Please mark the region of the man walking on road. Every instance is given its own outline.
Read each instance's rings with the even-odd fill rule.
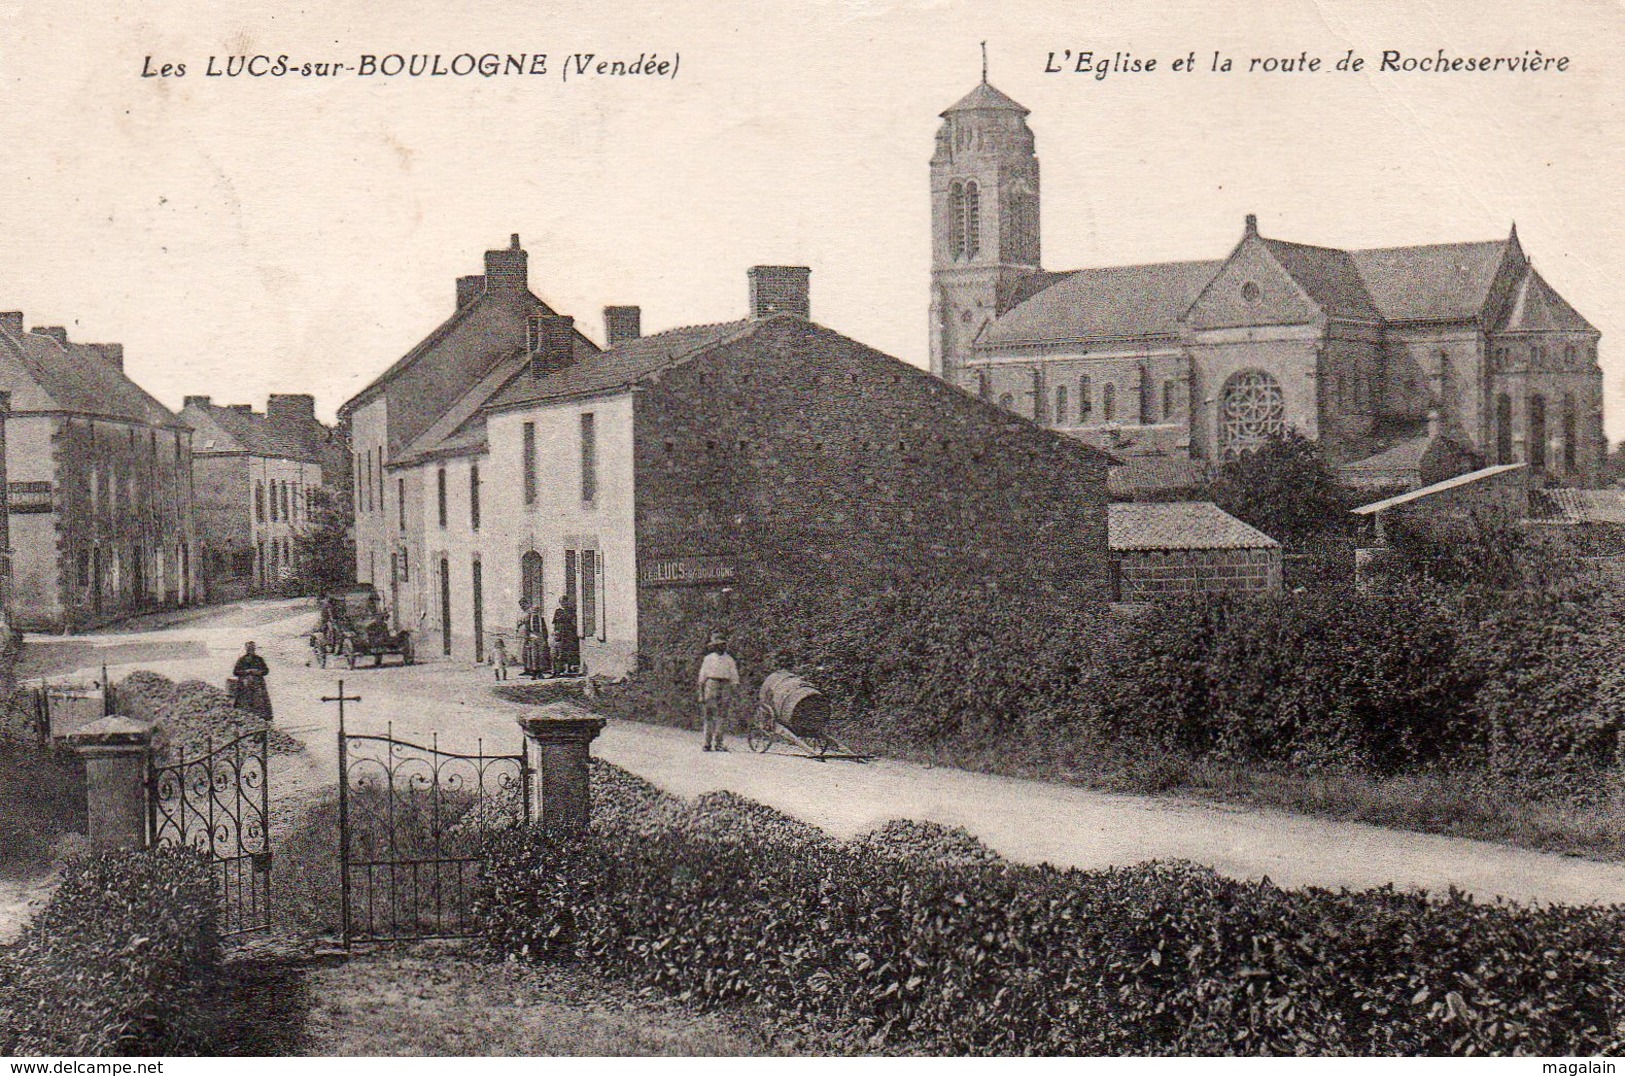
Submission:
[[[705,740],[704,751],[727,751],[725,740],[725,723],[728,718],[729,703],[739,684],[739,676],[736,661],[727,651],[726,637],[722,633],[712,632],[708,650],[701,664],[698,676],[697,692],[700,703]]]

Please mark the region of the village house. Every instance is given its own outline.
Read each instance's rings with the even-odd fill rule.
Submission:
[[[954,584],[1051,595],[1058,601],[1103,601],[1107,597],[1105,454],[1005,413],[909,365],[809,321],[808,271],[803,267],[757,266],[748,275],[748,317],[641,336],[637,308],[607,308],[605,351],[585,340],[571,319],[532,303],[518,347],[452,345],[456,325],[443,326],[384,377],[405,377],[418,361],[444,369],[467,360],[476,366],[456,375],[466,387],[399,448],[366,409],[391,390],[375,383],[342,409],[354,425],[363,506],[369,445],[385,477],[371,496],[390,508],[358,546],[358,571],[388,591],[404,623],[422,633],[417,652],[480,661],[494,632],[511,630],[525,599],[551,613],[570,594],[588,671],[614,676],[642,665],[681,665],[705,640],[695,634],[788,585],[828,579],[829,589]]]
[[[26,331],[22,312],[0,312],[0,382],[9,388],[11,413],[6,417],[5,467],[8,486],[13,624],[23,630],[78,630],[152,608],[186,604],[196,599],[196,575],[190,430],[124,373],[122,344],[71,343],[63,327],[39,327]]]
[[[310,526],[310,492],[324,483],[323,455],[330,441],[330,432],[315,420],[313,396],[299,394],[273,394],[264,413],[254,412],[249,404],[215,405],[208,396],[188,396],[179,418],[193,430],[193,463],[196,521],[204,593],[214,602],[273,590],[298,569],[293,545],[302,528]]]

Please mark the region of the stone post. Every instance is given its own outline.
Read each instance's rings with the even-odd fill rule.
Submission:
[[[540,796],[541,804],[540,815],[544,830],[552,834],[578,833],[586,828],[590,818],[590,798],[588,775],[591,742],[606,725],[605,719],[580,710],[573,709],[556,715],[521,718],[518,723],[536,750],[537,768],[541,778]]]
[[[148,837],[147,778],[152,726],[115,714],[88,723],[64,739],[84,761],[86,767],[89,839],[96,851],[111,851],[146,847]]]

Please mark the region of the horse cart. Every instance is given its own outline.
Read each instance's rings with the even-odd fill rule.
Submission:
[[[753,752],[764,753],[781,744],[798,749],[808,757],[823,760],[835,758],[863,762],[866,757],[851,751],[830,733],[831,708],[828,699],[799,676],[783,669],[769,674],[763,681],[756,710],[746,736],[747,745]]]
[[[375,666],[381,666],[385,655],[398,655],[404,665],[414,664],[414,653],[411,631],[391,631],[378,594],[372,586],[364,584],[325,593],[321,599],[321,622],[310,638],[310,644],[319,664],[325,668],[330,660],[343,659],[354,670],[360,659],[371,656]]]

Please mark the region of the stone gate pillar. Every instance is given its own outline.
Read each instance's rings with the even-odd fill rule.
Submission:
[[[151,725],[115,714],[86,724],[65,738],[69,746],[85,761],[89,838],[96,851],[111,851],[146,847],[148,839],[147,783],[151,737]]]
[[[540,775],[541,820],[545,831],[555,834],[575,833],[585,829],[590,819],[590,798],[588,775],[591,742],[606,725],[605,719],[583,711],[573,710],[551,715],[522,718],[518,723],[536,750],[537,770]]]

